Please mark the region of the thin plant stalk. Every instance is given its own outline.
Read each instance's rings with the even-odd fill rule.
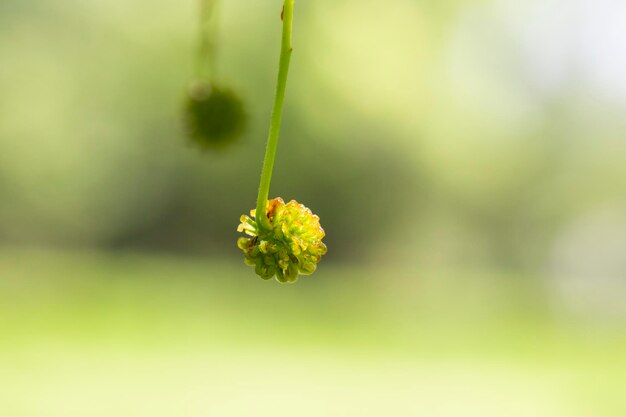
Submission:
[[[258,225],[264,230],[272,230],[266,214],[266,208],[277,148],[282,118],[289,67],[292,53],[291,39],[293,18],[294,0],[285,0],[282,15],[283,25],[280,58],[275,98],[270,122],[269,133],[266,149],[256,207],[256,220]]]
[[[215,77],[216,69],[216,48],[217,42],[216,38],[217,34],[217,19],[216,17],[218,4],[218,0],[198,0],[199,4],[199,26],[198,51],[196,65],[196,71],[198,78],[207,80],[213,82]]]

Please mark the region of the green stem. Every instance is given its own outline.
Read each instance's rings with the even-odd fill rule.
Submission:
[[[216,18],[217,0],[199,0],[199,27],[198,52],[196,66],[196,74],[198,78],[205,79],[212,82],[215,76],[216,52]]]
[[[291,40],[294,0],[285,0],[282,15],[283,24],[281,52],[280,55],[279,68],[274,106],[272,112],[269,133],[257,201],[256,212],[256,217],[257,223],[261,229],[266,230],[271,229],[266,213],[266,209],[272,175],[283,113],[285,94],[290,62],[292,51]]]

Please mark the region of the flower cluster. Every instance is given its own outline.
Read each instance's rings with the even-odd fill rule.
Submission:
[[[199,80],[192,84],[186,98],[184,112],[184,121],[187,133],[191,140],[202,149],[218,149],[230,144],[242,133],[245,123],[245,114],[242,102],[234,92],[226,88],[219,87],[205,80]]]
[[[262,278],[268,280],[275,276],[279,282],[295,282],[300,274],[311,274],[316,270],[317,264],[327,251],[327,247],[322,241],[325,233],[319,222],[319,218],[303,205],[293,200],[286,204],[281,198],[276,198],[267,202],[267,216],[271,229],[265,231],[256,221],[256,210],[250,211],[250,216],[242,215],[240,219],[241,223],[237,230],[251,237],[242,237],[238,239],[238,247],[245,253],[245,263],[255,267],[255,272]]]

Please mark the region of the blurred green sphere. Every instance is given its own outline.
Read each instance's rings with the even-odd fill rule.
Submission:
[[[234,142],[243,131],[245,124],[245,114],[242,102],[234,92],[226,88],[218,87],[207,81],[195,81],[189,89],[186,99],[184,111],[184,123],[189,138],[202,149],[216,149],[224,147]]]

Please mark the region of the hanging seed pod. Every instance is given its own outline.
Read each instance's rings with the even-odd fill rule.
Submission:
[[[256,210],[250,211],[250,216],[242,215],[240,224],[237,230],[249,236],[239,238],[237,245],[244,252],[246,265],[255,266],[255,271],[261,278],[268,280],[275,276],[279,282],[295,282],[300,274],[308,275],[314,273],[322,256],[327,253],[327,246],[321,241],[326,235],[319,222],[319,218],[303,205],[293,200],[286,204],[281,198],[275,198],[267,202],[267,215],[271,229],[263,230],[256,221]]]
[[[232,90],[221,87],[204,80],[193,82],[188,91],[184,107],[184,122],[187,135],[194,144],[204,150],[220,149],[233,143],[243,132],[245,125],[245,113],[242,101]]]

